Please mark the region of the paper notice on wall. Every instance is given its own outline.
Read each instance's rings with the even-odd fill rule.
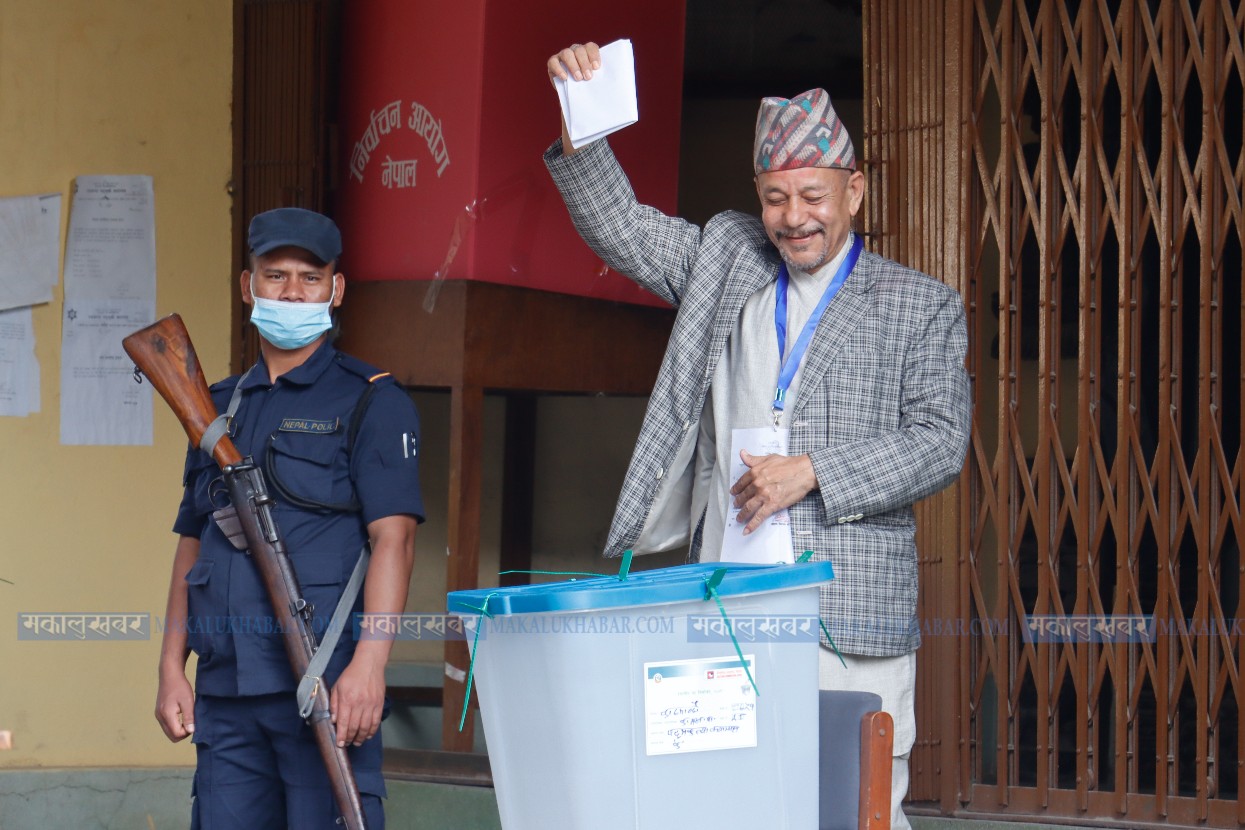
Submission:
[[[147,176],[84,176],[76,178],[65,261],[65,300],[62,324],[61,388],[61,440],[63,444],[149,445],[152,441],[152,394],[150,385],[138,385],[133,379],[133,365],[120,344],[126,335],[153,322],[155,315],[155,235],[152,179]]]
[[[154,302],[156,285],[155,260],[154,203],[151,176],[81,176],[76,178],[70,217],[65,263],[65,295],[76,302],[121,300]]]
[[[49,302],[59,274],[61,194],[42,195],[0,199],[0,311]]]
[[[38,363],[36,359],[31,307],[0,310],[0,416],[15,416],[20,417],[39,412],[41,388]]]
[[[150,305],[143,302],[115,301],[111,303],[91,302],[67,304],[62,324],[61,443],[76,445],[150,445],[152,441],[152,386],[135,382],[133,361],[123,352],[123,337],[151,323]]]

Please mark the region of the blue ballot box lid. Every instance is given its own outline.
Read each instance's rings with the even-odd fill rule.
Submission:
[[[706,599],[706,585],[717,570],[726,570],[715,590],[722,597],[795,589],[830,581],[835,576],[829,560],[791,564],[706,563],[634,572],[623,579],[613,576],[591,577],[557,582],[450,592],[446,598],[449,613],[480,614],[487,601],[487,613],[492,616],[534,613],[580,611],[688,602]]]

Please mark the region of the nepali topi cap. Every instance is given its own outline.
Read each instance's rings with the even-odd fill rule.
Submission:
[[[279,208],[254,215],[249,227],[249,245],[252,253],[259,256],[281,247],[292,246],[304,249],[324,263],[336,261],[341,256],[342,244],[340,231],[334,222],[324,215],[302,208]]]
[[[845,127],[832,106],[829,94],[819,87],[792,98],[767,97],[762,100],[758,113],[754,146],[754,170],[756,174],[810,167],[856,169],[853,145]]]

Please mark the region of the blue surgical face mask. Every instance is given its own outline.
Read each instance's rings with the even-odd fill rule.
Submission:
[[[250,319],[264,338],[273,345],[283,350],[295,350],[311,343],[332,327],[330,312],[335,296],[336,281],[330,300],[322,303],[294,302],[264,299],[254,295],[254,273],[251,274],[252,308]]]

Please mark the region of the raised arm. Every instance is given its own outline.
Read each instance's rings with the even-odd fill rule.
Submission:
[[[561,139],[551,145],[544,158],[580,236],[610,267],[676,306],[681,302],[701,236],[700,227],[639,203],[629,182],[604,138],[573,151],[563,122]],[[551,83],[560,78],[572,83],[591,78],[592,71],[601,67],[600,53],[595,43],[570,45],[547,59],[546,70]]]
[[[590,80],[594,70],[601,68],[600,51],[598,45],[592,41],[585,44],[573,44],[550,57],[547,62],[547,71],[551,84],[556,85],[556,80],[573,81]],[[571,143],[567,126],[564,117],[561,122],[563,153],[568,156],[576,152]]]

